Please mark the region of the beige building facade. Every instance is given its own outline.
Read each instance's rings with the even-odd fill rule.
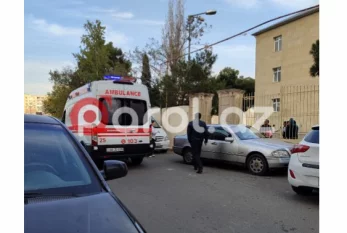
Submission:
[[[44,111],[43,106],[43,102],[46,98],[48,96],[34,95],[24,94],[24,113],[29,114],[43,114]]]
[[[307,132],[313,124],[319,124],[319,78],[310,76],[309,70],[313,63],[313,58],[310,52],[312,46],[319,38],[319,7],[313,9],[299,14],[252,34],[256,37],[256,60],[255,83],[255,90],[254,103],[255,107],[271,106],[275,112],[269,117],[271,124],[275,124],[276,128],[280,128],[285,121],[292,117],[297,121],[301,132]]]

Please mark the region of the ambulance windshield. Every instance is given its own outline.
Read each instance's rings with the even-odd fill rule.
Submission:
[[[135,99],[121,98],[113,98],[109,100],[103,98],[99,98],[99,105],[102,115],[101,120],[103,124],[110,125],[133,126],[137,126],[146,124],[148,122],[147,107],[146,101],[142,100]]]

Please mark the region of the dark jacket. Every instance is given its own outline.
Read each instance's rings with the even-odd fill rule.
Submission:
[[[188,140],[190,143],[194,141],[198,141],[201,142],[205,140],[206,143],[208,140],[208,131],[207,126],[205,122],[200,120],[199,121],[195,120],[193,121],[189,122],[187,129],[187,134]],[[196,123],[196,127],[194,129],[194,127]]]
[[[298,139],[298,129],[299,131],[297,124],[296,126],[296,121],[292,119],[290,119],[289,124],[288,126],[287,124],[285,136],[288,139]]]

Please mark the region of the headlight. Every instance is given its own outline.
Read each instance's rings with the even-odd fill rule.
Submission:
[[[167,135],[164,139],[164,141],[168,141],[169,139]]]
[[[278,150],[273,152],[272,151],[272,156],[279,158],[288,157],[290,157],[290,155],[287,151],[283,150]]]

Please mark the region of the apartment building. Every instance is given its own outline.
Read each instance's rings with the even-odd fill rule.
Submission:
[[[309,72],[310,68],[313,64],[313,58],[310,52],[312,46],[319,38],[319,5],[318,7],[296,15],[280,22],[263,29],[253,34],[256,39],[256,60],[255,83],[255,106],[272,106],[274,113],[269,117],[271,124],[275,124],[277,129],[282,126],[283,122],[292,117],[296,120],[302,132],[307,132],[313,124],[319,124],[319,77],[311,77]]]
[[[46,96],[34,95],[24,94],[24,113],[29,114],[43,114],[44,110],[43,109],[43,101],[45,100]]]

